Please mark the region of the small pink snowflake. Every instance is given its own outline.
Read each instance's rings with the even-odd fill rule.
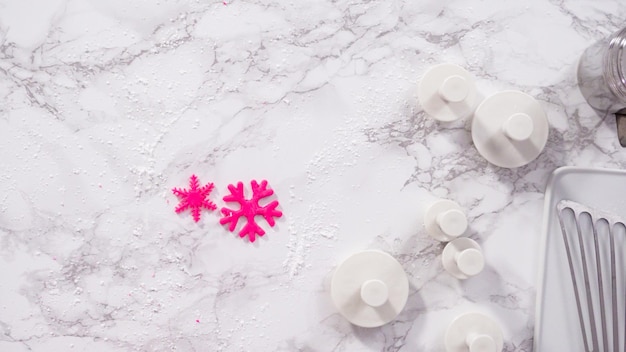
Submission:
[[[246,199],[244,193],[244,187],[242,182],[238,182],[236,187],[232,184],[227,187],[231,194],[222,198],[226,202],[238,202],[240,206],[239,210],[230,209],[225,207],[221,209],[223,216],[220,220],[221,225],[229,223],[229,231],[234,231],[240,218],[245,217],[247,221],[246,225],[238,232],[240,237],[248,236],[250,242],[254,242],[257,234],[262,237],[266,232],[255,222],[255,216],[261,214],[272,228],[275,224],[274,217],[282,217],[282,212],[275,209],[279,204],[277,199],[264,206],[259,205],[260,200],[270,196],[274,193],[272,189],[267,189],[267,181],[263,180],[260,185],[254,180],[251,181],[252,193],[251,199]]]
[[[190,208],[191,210],[194,221],[197,222],[200,220],[200,210],[203,208],[209,210],[215,210],[216,206],[212,201],[208,199],[208,195],[210,194],[214,187],[213,183],[209,183],[202,187],[199,187],[199,181],[196,175],[191,175],[189,183],[190,189],[181,189],[175,188],[171,190],[177,197],[181,198],[180,202],[175,209],[176,213],[179,213]]]

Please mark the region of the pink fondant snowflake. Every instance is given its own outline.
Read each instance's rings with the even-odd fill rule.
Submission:
[[[181,189],[175,188],[171,190],[177,197],[181,198],[180,202],[176,208],[176,213],[179,213],[187,209],[191,209],[193,218],[197,223],[200,219],[200,210],[203,208],[209,210],[215,210],[216,206],[208,197],[214,187],[213,183],[209,183],[202,187],[199,187],[199,182],[196,175],[191,175],[189,183],[190,189]]]
[[[247,221],[246,225],[239,231],[239,236],[243,237],[247,235],[250,241],[254,242],[257,234],[262,237],[266,232],[255,222],[255,216],[261,214],[272,228],[275,224],[274,217],[282,217],[282,212],[275,209],[279,204],[277,199],[264,206],[259,206],[259,201],[264,198],[271,196],[274,190],[267,189],[267,181],[263,180],[260,185],[254,180],[251,181],[252,195],[251,199],[246,199],[244,193],[244,187],[242,182],[238,182],[236,187],[232,184],[227,187],[231,194],[222,198],[227,202],[238,202],[240,206],[239,210],[230,209],[225,207],[221,209],[223,216],[220,220],[221,225],[229,223],[229,231],[234,231],[237,225],[239,218],[245,217]]]

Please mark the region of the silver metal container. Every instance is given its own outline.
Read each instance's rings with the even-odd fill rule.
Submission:
[[[605,39],[599,41],[585,50],[579,62],[578,71],[578,84],[583,95],[589,104],[595,109],[601,112],[614,113],[626,108],[626,27]]]
[[[615,114],[617,119],[617,131],[621,146],[626,148],[626,27],[604,39],[597,42],[585,50],[579,61],[578,70],[578,84],[581,92],[590,106],[594,108],[602,117],[611,114]]]

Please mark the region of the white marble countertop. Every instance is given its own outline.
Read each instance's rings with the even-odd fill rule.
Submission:
[[[576,85],[576,62],[587,46],[624,25],[626,6],[619,0],[593,1],[341,1],[132,1],[3,0],[0,9],[0,351],[443,351],[443,332],[455,315],[472,310],[486,311],[503,326],[506,351],[532,351],[535,301],[544,189],[549,175],[558,166],[625,167],[626,153],[618,144],[613,117],[599,118],[585,102]],[[440,62],[458,63],[474,74],[484,94],[515,88],[535,96],[546,110],[552,128],[546,149],[532,164],[508,171],[488,164],[472,146],[468,121],[440,125],[425,115],[415,98],[417,82],[425,69]],[[330,300],[328,282],[335,265],[351,254],[370,247],[387,251],[399,260],[409,275],[411,296],[399,319],[379,329],[355,328],[339,315]],[[173,187],[186,187],[191,173],[216,186],[210,198],[221,207],[229,183],[267,179],[284,214],[264,236],[252,244],[219,225],[219,212],[205,212],[196,224],[189,213],[176,214]],[[421,222],[425,207],[437,198],[452,198],[469,212],[469,236],[483,245],[487,266],[481,275],[461,283],[443,271],[439,257],[443,246],[426,235]]]

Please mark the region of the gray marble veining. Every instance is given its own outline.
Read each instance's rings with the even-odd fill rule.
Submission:
[[[586,47],[624,25],[626,7],[619,1],[330,1],[154,1],[0,0],[0,351],[443,351],[442,333],[456,315],[475,308],[489,313],[503,325],[506,351],[532,351],[536,278],[544,186],[551,171],[562,165],[625,167],[626,154],[619,146],[612,117],[599,118],[580,95],[576,82],[576,62]],[[424,114],[415,98],[416,84],[425,68],[444,61],[460,64],[476,76],[480,91],[488,95],[504,89],[518,89],[535,96],[546,110],[552,128],[546,150],[532,164],[510,171],[487,164],[472,146],[468,121],[439,125]],[[350,253],[374,247],[395,255],[407,271],[411,285],[408,306],[396,321],[377,329],[355,328],[338,315],[329,299],[328,283],[333,267]],[[219,225],[219,212],[205,212],[196,224],[188,213],[177,215],[172,187],[186,187],[190,174],[217,185],[210,197],[220,208],[229,183],[267,178],[285,215],[253,245]],[[454,199],[467,209],[471,227],[468,235],[482,244],[488,266],[480,276],[462,283],[446,274],[439,261],[442,246],[426,236],[422,222],[424,207],[439,197]]]

